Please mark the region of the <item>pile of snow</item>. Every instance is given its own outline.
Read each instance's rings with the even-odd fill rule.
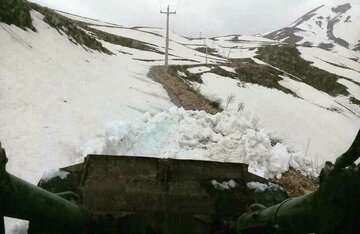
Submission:
[[[260,176],[272,178],[280,178],[282,173],[288,170],[289,165],[293,164],[297,167],[304,164],[297,155],[288,151],[286,146],[280,143],[272,146],[270,138],[262,129],[258,129],[251,120],[248,114],[236,112],[224,112],[213,115],[211,115],[203,111],[187,111],[181,108],[172,107],[169,111],[162,112],[152,117],[148,114],[145,114],[143,120],[137,123],[129,123],[121,121],[113,122],[106,127],[105,132],[90,141],[82,147],[80,151],[83,156],[90,154],[135,155],[148,156],[166,158],[186,159],[209,160],[213,161],[245,163],[249,164],[249,171],[254,173]]]
[[[46,171],[42,177],[42,179],[45,183],[46,182],[54,178],[59,177],[61,179],[66,179],[69,173],[69,172],[58,170],[60,169],[53,169]]]
[[[267,190],[273,191],[277,191],[280,190],[284,191],[284,187],[283,189],[280,185],[278,185],[270,182],[268,183],[252,182],[248,182],[247,185],[248,189],[255,190],[255,192],[263,192]]]
[[[238,183],[237,182],[233,180],[225,181],[221,183],[215,180],[212,180],[211,182],[215,189],[220,190],[229,190],[237,187],[238,185]]]
[[[347,150],[353,141],[360,127],[360,121],[358,109],[356,105],[350,104],[346,97],[333,97],[310,86],[301,82],[283,76],[280,84],[290,89],[300,97],[298,97],[270,88],[248,83],[241,85],[240,81],[230,77],[222,76],[209,72],[200,75],[203,83],[192,82],[193,87],[211,101],[220,100],[221,107],[230,111],[236,111],[241,103],[246,107],[246,111],[254,114],[259,120],[259,125],[263,128],[266,133],[279,139],[292,151],[296,152],[304,157],[312,159],[305,165],[298,165],[303,171],[308,170],[305,174],[311,174],[313,170],[318,171],[326,161],[333,161]],[[228,99],[233,96],[232,101],[228,104]]]

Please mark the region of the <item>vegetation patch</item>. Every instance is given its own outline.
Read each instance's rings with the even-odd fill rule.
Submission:
[[[207,54],[206,53],[206,47],[199,47],[194,49],[199,52]],[[207,48],[207,52],[208,54],[212,54],[216,53],[216,49],[215,49],[208,47]]]
[[[245,63],[250,63],[254,64],[255,62],[250,58],[239,58],[237,59],[233,59],[229,60],[234,64],[236,65],[237,64],[243,63],[247,64]]]
[[[352,104],[355,104],[360,106],[360,100],[356,99],[355,97],[351,96],[349,99]]]
[[[0,7],[0,22],[3,22],[10,25],[13,24],[22,29],[25,30],[28,28],[34,31],[36,31],[35,27],[33,26],[31,17],[30,12],[30,8],[28,4],[22,0],[1,0]]]
[[[237,60],[232,60],[232,64],[223,64],[231,67],[235,67],[236,73],[230,72],[223,69],[219,66],[213,67],[210,72],[216,74],[220,76],[227,77],[232,79],[236,79],[242,82],[256,84],[265,87],[270,88],[274,88],[297,97],[295,93],[279,84],[282,79],[279,75],[284,75],[283,73],[273,68],[266,65],[262,65],[254,63],[254,61],[250,59],[239,59]],[[178,66],[169,66],[169,73],[173,76],[178,76],[178,72],[183,72],[186,76],[180,77],[191,82],[203,83],[201,76],[204,73],[199,73],[195,74],[188,71],[189,68],[199,66],[199,65],[182,65]],[[200,65],[203,66],[211,66],[209,65]]]
[[[319,90],[326,92],[332,96],[343,95],[349,95],[347,88],[343,85],[337,82],[341,77],[310,65],[313,63],[309,62],[300,57],[300,53],[295,46],[288,45],[284,46],[272,45],[274,46],[268,46],[262,47],[258,49],[258,55],[255,57],[261,60],[294,75],[298,77],[305,83]]]
[[[165,54],[164,53],[154,48],[148,44],[145,43],[140,41],[128,38],[115,35],[98,30],[84,25],[84,29],[93,33],[97,36],[96,37],[109,43],[131,48],[140,50],[153,52],[161,54]]]
[[[70,19],[59,14],[50,9],[42,7],[37,4],[33,3],[27,3],[31,8],[39,12],[44,15],[44,21],[52,27],[56,29],[61,34],[66,34],[73,43],[81,45],[86,49],[86,47],[95,50],[111,55],[114,54],[107,49],[108,48],[103,47],[101,43],[96,39],[98,39],[114,44],[135,49],[163,54],[163,52],[157,50],[150,45],[137,40],[132,39],[115,35],[101,31],[91,27],[87,24],[82,22]]]
[[[42,7],[34,3],[29,3],[30,7],[44,15],[44,21],[52,27],[56,29],[61,34],[65,33],[70,39],[73,43],[82,45],[86,50],[86,47],[95,50],[111,55],[112,54],[109,50],[102,46],[102,44],[94,38],[85,32],[76,21],[69,19],[47,8]]]
[[[283,73],[273,68],[266,65],[251,63],[243,64],[245,63],[241,63],[237,65],[236,70],[238,78],[242,81],[249,83],[257,84],[268,88],[275,88],[284,92],[284,93],[291,94],[294,96],[297,96],[294,92],[287,88],[286,88],[279,84],[279,81],[284,80],[278,75],[284,75]]]
[[[216,67],[211,70],[211,72],[221,76],[228,77],[233,79],[237,79],[243,82],[255,84],[269,88],[274,88],[283,91],[284,93],[291,94],[294,96],[298,96],[295,93],[279,84],[282,79],[279,75],[284,75],[283,73],[273,68],[266,65],[262,65],[254,63],[253,60],[249,59],[242,60],[232,60],[232,64],[228,65],[231,67],[235,67],[236,74],[225,70],[220,67]]]
[[[181,65],[179,66],[170,66],[168,71],[170,75],[175,77],[178,76],[178,72],[181,72],[185,74],[186,76],[181,77],[184,79],[192,82],[203,83],[202,79],[201,78],[201,74],[203,73],[196,74],[192,73],[187,70],[188,69],[195,66]]]
[[[227,71],[218,66],[217,66],[211,70],[211,72],[221,76],[228,77],[234,79],[238,79],[238,78],[237,74]]]

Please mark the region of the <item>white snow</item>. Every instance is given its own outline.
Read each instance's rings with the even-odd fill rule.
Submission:
[[[238,183],[236,181],[232,180],[221,182],[221,183],[215,180],[212,180],[211,182],[215,189],[222,190],[229,190],[237,187],[238,185]]]
[[[360,100],[360,86],[355,84],[354,82],[344,79],[340,79],[339,78],[338,83],[345,85],[347,88],[349,93],[353,95],[353,96],[359,100]]]
[[[11,173],[31,183],[36,184],[44,172],[52,168],[58,168],[72,164],[78,157],[77,148],[102,129],[105,124],[116,119],[127,121],[137,121],[147,112],[156,113],[173,106],[167,93],[162,86],[147,77],[150,66],[157,63],[147,63],[133,60],[141,51],[131,50],[132,55],[119,53],[124,47],[106,44],[116,55],[111,56],[97,51],[86,51],[83,47],[75,45],[69,41],[67,36],[59,34],[57,30],[44,23],[42,15],[34,11],[31,13],[37,32],[24,31],[16,27],[0,23],[0,123],[0,138],[9,159],[7,170]],[[7,232],[11,233],[15,227],[7,221]]]
[[[335,99],[328,94],[324,92],[318,90],[304,83],[297,81],[294,80],[284,76],[279,76],[284,79],[278,83],[291,90],[298,96],[314,104],[328,109],[335,108],[340,111],[345,112],[345,111],[342,107],[338,105]]]
[[[197,74],[207,72],[211,70],[211,68],[204,66],[198,66],[190,68],[187,69],[187,71],[191,72],[189,73]]]
[[[0,138],[9,158],[8,167],[9,172],[32,183],[37,183],[44,172],[50,168],[57,168],[71,164],[78,157],[76,149],[102,128],[106,123],[115,119],[122,119],[128,121],[136,121],[146,112],[156,113],[173,106],[165,90],[157,83],[146,77],[151,65],[146,64],[132,60],[130,55],[119,54],[111,56],[94,51],[90,54],[81,47],[70,43],[66,36],[61,35],[42,21],[42,15],[34,12],[32,14],[37,32],[24,31],[14,26],[1,24],[0,33],[1,42],[0,47],[0,94]]]
[[[103,132],[83,146],[80,151],[83,156],[92,153],[101,154],[124,155],[138,155],[165,158],[190,159],[207,160],[214,161],[247,163],[251,172],[264,177],[279,178],[283,172],[287,171],[291,160],[296,160],[298,164],[302,164],[301,160],[299,161],[295,154],[289,152],[285,145],[278,143],[274,146],[271,145],[271,141],[262,129],[259,130],[248,114],[240,112],[224,112],[213,115],[208,114],[203,111],[185,111],[184,109],[174,107],[168,111],[160,113],[152,117],[148,114],[144,116],[142,121],[137,123],[131,123],[120,121],[114,122],[108,125]]]
[[[46,171],[42,177],[42,180],[45,181],[45,182],[57,177],[60,177],[58,178],[63,179],[67,178],[67,177],[69,173],[65,171],[62,171],[58,169],[53,169]]]
[[[284,191],[284,190],[281,186],[270,182],[268,183],[252,182],[248,182],[247,185],[248,189],[254,190],[256,192],[263,192],[267,190],[271,190],[276,191],[280,190]]]
[[[360,6],[355,4],[351,4],[351,9],[344,13],[338,13],[333,11],[332,8],[337,7],[329,4],[330,5],[325,5],[314,12],[315,15],[310,19],[296,26],[298,28],[303,30],[295,33],[296,36],[304,37],[302,41],[297,43],[300,44],[307,42],[311,42],[315,47],[322,43],[334,43],[332,39],[328,37],[328,30],[329,20],[335,20],[336,22],[334,25],[333,32],[335,37],[340,38],[346,41],[350,45],[349,48],[352,49],[360,38],[360,19]],[[331,50],[338,53],[341,46],[335,43],[335,47]],[[294,22],[290,27],[295,26],[298,22]],[[349,16],[349,20],[347,23],[346,21]]]
[[[312,66],[314,66],[337,75],[345,77],[360,83],[360,63],[351,60],[338,54],[327,51],[322,49],[316,48],[301,47],[297,47],[300,52],[302,57],[306,60],[313,62]],[[331,64],[336,64],[336,66]]]
[[[203,84],[194,84],[202,94],[212,100],[219,99],[223,108],[229,95],[234,94],[236,98],[225,112],[214,115],[199,111],[186,111],[180,108],[174,108],[167,93],[162,86],[146,76],[151,66],[163,64],[165,55],[156,52],[144,51],[100,41],[107,49],[113,52],[112,56],[73,44],[66,35],[60,35],[57,30],[44,23],[42,15],[33,10],[32,15],[37,32],[24,31],[16,27],[0,23],[0,138],[9,158],[8,171],[36,185],[44,171],[49,171],[44,178],[60,177],[65,178],[65,174],[50,168],[57,168],[81,161],[86,154],[95,153],[164,157],[248,163],[250,171],[263,177],[278,178],[291,166],[309,175],[316,175],[319,166],[326,160],[333,160],[347,149],[360,126],[359,114],[360,108],[348,102],[348,97],[332,97],[300,82],[284,77],[280,84],[296,93],[300,98],[275,90],[251,84],[238,85],[239,81],[211,73],[211,69],[202,65],[188,70],[194,73],[202,73]],[[316,66],[347,78],[337,81],[347,87],[351,95],[359,99],[360,64],[352,60],[359,57],[357,52],[337,46],[334,53],[314,48],[300,47],[301,55]],[[225,36],[206,41],[207,46],[216,50],[216,54],[231,58],[254,58],[258,47],[280,43],[255,36],[238,36],[238,41],[231,41],[235,36]],[[141,41],[163,53],[165,43],[163,29],[140,27],[134,29],[77,16],[61,13],[70,18],[97,25],[96,29]],[[170,64],[204,64],[206,55],[193,49],[204,46],[203,40],[192,40],[170,33]],[[227,188],[236,187],[235,181],[215,182],[216,186]],[[207,61],[211,64],[227,61],[209,54]],[[238,103],[244,103],[246,111],[237,112]],[[235,72],[233,68],[225,65],[221,67],[230,72]],[[16,232],[22,228],[14,227],[11,232],[7,227],[7,233]],[[337,28],[335,33],[345,33]],[[330,111],[333,107],[340,112]],[[282,140],[274,143],[274,138]]]
[[[326,94],[321,92],[317,92],[311,87],[295,81],[285,80],[280,83],[290,88],[303,97],[303,99],[275,90],[252,84],[238,85],[240,81],[210,73],[202,74],[203,84],[195,84],[202,94],[212,100],[221,100],[222,107],[226,107],[226,100],[229,95],[235,95],[235,101],[228,106],[228,110],[236,110],[239,103],[243,102],[247,111],[254,114],[259,120],[259,125],[264,128],[266,132],[276,138],[282,139],[284,144],[293,151],[299,153],[299,158],[309,159],[306,163],[302,165],[290,162],[296,168],[302,167],[302,170],[309,170],[310,174],[327,160],[332,161],[348,149],[360,127],[360,121],[359,117],[339,104],[335,102]],[[341,111],[340,113],[326,109],[322,106],[333,107]]]
[[[222,69],[231,73],[236,73],[235,69],[232,67],[224,66],[220,66],[221,69],[222,67]]]
[[[238,41],[231,41],[235,36],[227,36],[223,37],[218,37],[213,39],[209,39],[205,40],[206,46],[215,49],[215,53],[223,57],[231,59],[252,58],[256,55],[257,49],[259,47],[267,45],[272,45],[279,44],[279,42],[261,37],[255,36],[238,36]],[[204,41],[199,39],[194,39],[187,43],[188,46],[193,48],[204,47]]]
[[[90,24],[97,25],[113,27],[121,27],[123,26],[119,25],[111,23],[104,22],[99,20],[86,17],[83,17],[78,15],[72,14],[65,12],[57,10],[55,10],[58,14],[62,15],[70,19],[71,19],[82,22]]]
[[[94,26],[90,26],[93,28],[112,34],[133,39],[136,40],[140,40],[147,43],[151,46],[162,52],[165,52],[165,45],[164,33],[158,34],[154,34],[140,29],[122,28],[116,27]],[[179,64],[179,59],[186,59],[186,64],[190,64],[205,63],[205,54],[194,50],[184,44],[178,42],[173,39],[179,39],[179,36],[173,33],[170,33],[170,37],[169,64]],[[209,55],[208,58],[208,62],[212,63],[222,62],[226,60],[213,56]],[[162,57],[162,54],[157,54]],[[183,40],[190,41],[183,38]]]
[[[358,41],[360,38],[360,6],[355,4],[352,4],[350,9],[344,14],[341,16],[343,17],[338,20],[341,21],[334,25],[334,36],[337,37],[341,38],[348,42],[350,45],[354,45],[358,43]]]

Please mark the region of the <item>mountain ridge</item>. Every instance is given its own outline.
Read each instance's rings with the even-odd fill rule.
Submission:
[[[307,46],[315,46],[330,51],[338,51],[340,46],[341,47],[358,52],[360,51],[360,6],[356,4],[345,3],[337,6],[331,5],[322,5],[310,11],[302,16],[286,27],[263,35],[264,37],[286,43]]]

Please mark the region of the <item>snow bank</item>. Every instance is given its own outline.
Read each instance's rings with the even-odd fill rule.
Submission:
[[[212,180],[211,182],[215,189],[222,190],[229,190],[237,187],[238,185],[238,183],[237,182],[233,180],[225,181],[221,183],[215,180]]]
[[[262,129],[258,129],[247,114],[235,112],[234,113],[226,112],[211,115],[203,111],[187,111],[181,108],[174,107],[169,110],[158,114],[152,117],[148,114],[145,114],[142,121],[132,124],[120,121],[108,124],[104,132],[96,138],[91,140],[80,149],[80,153],[84,156],[92,154],[132,155],[184,159],[190,159],[245,163],[249,164],[249,170],[257,175],[271,178],[275,177],[279,178],[283,172],[288,170],[290,162],[294,161],[295,154],[289,153],[285,145],[278,143],[272,147],[270,138],[265,133]]]
[[[276,89],[272,89],[257,85],[248,83],[242,87],[238,80],[208,72],[201,75],[203,84],[195,83],[191,84],[204,96],[210,100],[221,100],[220,106],[229,110],[237,110],[239,104],[243,103],[247,111],[253,114],[259,119],[260,127],[264,128],[264,131],[275,138],[281,139],[283,144],[292,151],[298,153],[291,158],[298,158],[290,163],[294,168],[299,169],[306,174],[317,174],[326,161],[333,161],[347,150],[353,141],[356,135],[360,125],[360,121],[354,105],[344,103],[349,101],[345,96],[343,101],[340,97],[333,98],[326,94],[300,82],[284,80],[279,83],[292,89],[300,98],[281,92]],[[227,106],[226,102],[230,96],[235,96],[234,100]]]
[[[53,178],[58,177],[61,179],[66,179],[69,173],[64,171],[62,171],[58,169],[53,169],[48,171],[43,175],[42,180],[46,182]]]
[[[284,191],[284,190],[281,186],[270,182],[268,183],[252,182],[248,182],[247,185],[248,189],[253,190],[255,190],[255,192],[263,192],[267,190],[277,191],[280,190]]]
[[[236,72],[234,68],[232,67],[224,66],[220,66],[221,69],[222,67],[222,69],[231,73],[235,73],[236,75]]]

